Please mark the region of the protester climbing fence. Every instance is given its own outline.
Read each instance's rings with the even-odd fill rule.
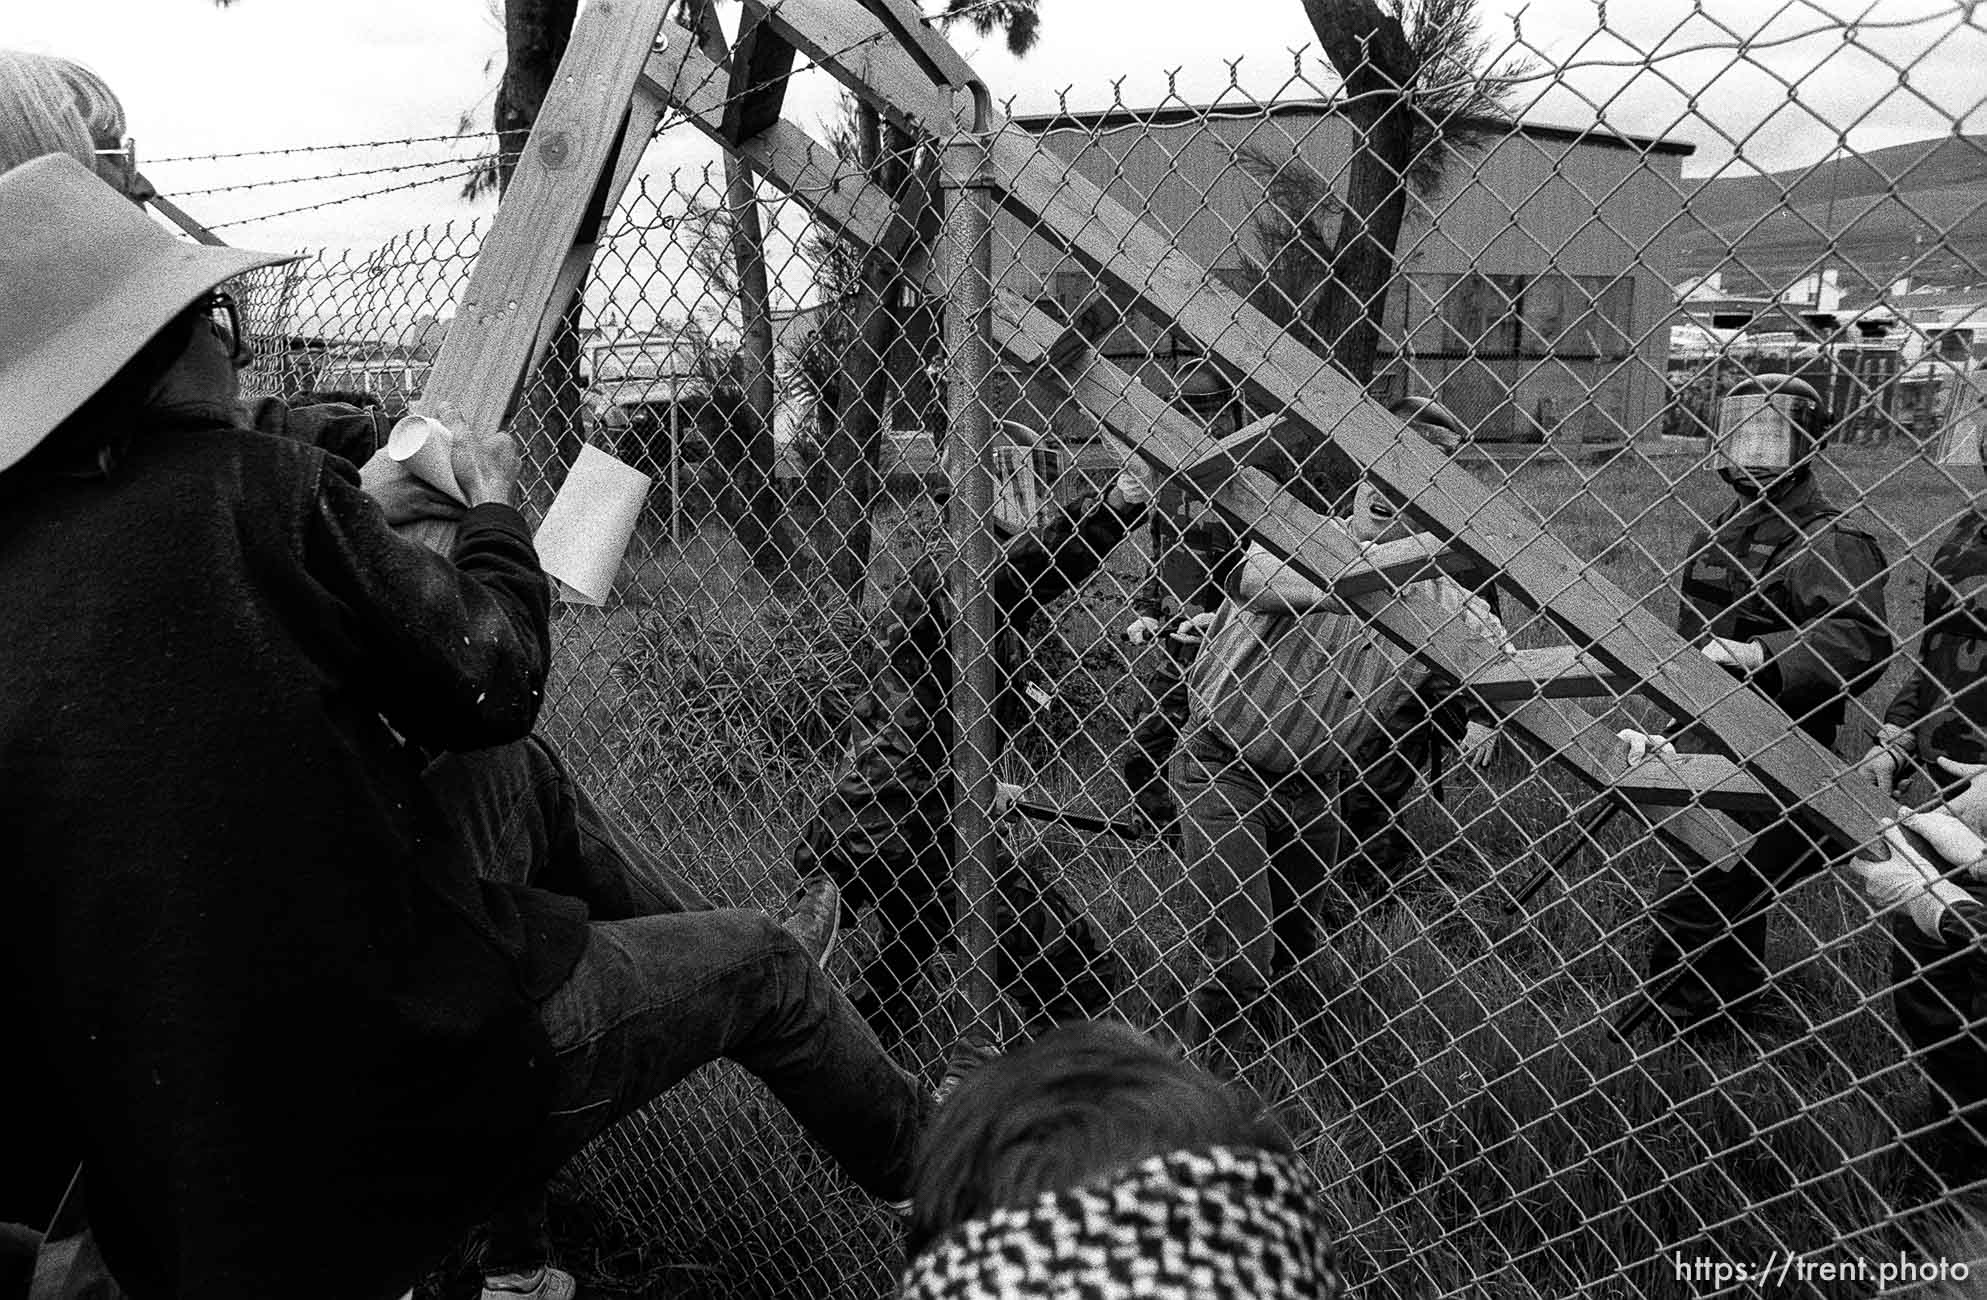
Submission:
[[[1935,758],[1987,762],[1985,501],[1987,222],[1982,96],[1946,75],[1987,53],[1973,9],[1931,5],[1851,22],[1797,4],[1763,26],[1721,27],[1704,6],[1667,35],[1599,23],[1585,44],[1500,30],[1398,111],[1352,94],[1314,53],[1276,91],[1127,105],[1001,117],[991,247],[993,374],[978,393],[954,390],[972,267],[939,236],[963,191],[930,115],[851,75],[881,112],[805,152],[790,135],[756,187],[716,159],[638,178],[517,409],[538,511],[584,442],[657,478],[611,599],[558,607],[555,678],[542,723],[602,801],[717,901],[776,910],[804,868],[870,884],[894,834],[957,866],[946,807],[955,734],[990,716],[1000,737],[995,773],[1030,809],[992,821],[997,940],[981,957],[1013,1031],[1061,1013],[1121,1015],[1261,1093],[1316,1166],[1346,1273],[1367,1295],[1707,1295],[1779,1279],[1819,1295],[1866,1295],[1877,1282],[1955,1294],[1987,1268],[1987,1156],[1966,1146],[1987,1068],[1985,868],[1942,864],[1944,902],[1878,897],[1836,828],[1891,756],[1901,800],[1967,799]],[[895,1218],[842,1182],[755,1084],[720,1066],[606,1136],[566,1171],[558,1230],[569,1261],[598,1285],[670,1295],[887,1295],[897,1258]],[[370,252],[325,252],[244,285],[255,397],[410,404],[454,315],[484,224],[440,221]],[[1781,481],[1725,554],[1692,557],[1742,497],[1718,472],[1719,433],[1759,375],[1812,384],[1829,432],[1797,501]],[[1108,551],[1020,560],[996,583],[998,697],[945,703],[975,655],[946,659],[944,571],[967,527],[1053,529],[1072,510]],[[1733,890],[1747,847],[1769,873],[1812,859],[1766,911],[1763,981],[1723,934],[1746,900],[1667,926],[1725,1014],[1666,1033],[1686,983],[1650,965],[1659,893]],[[884,1030],[906,1064],[936,1081],[969,962],[943,943]],[[1459,480],[1427,458],[1426,420],[1372,463],[1372,415],[1325,404],[1339,374],[1403,415],[1428,397],[1460,423]],[[1695,669],[1712,634],[1740,644],[1716,708],[1776,706],[1746,747],[1690,740]],[[986,518],[964,519],[943,455],[971,402],[1002,432]],[[884,1005],[889,889],[834,963],[865,1008]],[[766,95],[682,82],[659,135],[674,146]],[[1133,444],[1204,453],[1141,508]],[[1777,764],[1816,761],[1803,735],[1834,754],[1821,789],[1794,800]],[[1746,598],[1742,611],[1669,640],[1683,606]],[[672,28],[677,76],[714,51]],[[1905,144],[1892,123],[1929,105],[1940,121]],[[1629,674],[1593,620],[1653,665]],[[940,889],[927,856],[895,888]],[[1231,487],[1266,474],[1253,517]]]

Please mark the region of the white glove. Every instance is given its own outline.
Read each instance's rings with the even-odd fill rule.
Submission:
[[[1898,818],[1904,827],[1922,836],[1947,863],[1964,868],[1966,874],[1975,879],[1987,879],[1987,840],[1957,817],[1946,812],[1905,813]]]
[[[1159,619],[1146,615],[1141,615],[1123,629],[1123,638],[1132,645],[1143,645],[1155,638],[1164,626]]]
[[[1987,764],[1971,764],[1959,762],[1940,755],[1935,761],[1950,774],[1970,779],[1967,788],[1946,801],[1945,810],[1958,818],[1977,833],[1987,834]]]
[[[1025,787],[1018,784],[997,780],[995,796],[993,803],[993,816],[999,818],[1009,812],[1025,793]]]
[[[1765,665],[1765,648],[1756,641],[1749,640],[1743,641],[1713,636],[1700,648],[1705,657],[1715,663],[1736,668],[1746,675],[1757,672]]]
[[[1141,456],[1131,455],[1122,465],[1114,485],[1114,490],[1121,504],[1127,506],[1141,506],[1150,502],[1154,494],[1158,475]]]
[[[1204,641],[1217,616],[1214,611],[1196,614],[1182,621],[1169,636],[1169,640],[1182,645],[1199,645]]]
[[[1475,721],[1469,721],[1459,745],[1459,755],[1464,762],[1481,770],[1489,767],[1495,756],[1499,737],[1497,732]]]
[[[1616,732],[1617,738],[1625,742],[1627,746],[1627,766],[1632,767],[1652,753],[1659,757],[1665,754],[1677,753],[1672,743],[1662,736],[1630,729],[1624,729]]]
[[[1907,840],[1896,822],[1886,821],[1881,830],[1889,855],[1880,863],[1851,859],[1851,868],[1860,876],[1866,896],[1879,908],[1898,907],[1929,937],[1939,937],[1940,922],[1947,907],[1967,898],[1965,892],[1947,879],[1941,865],[1934,865]]]
[[[1893,791],[1898,770],[1906,758],[1915,748],[1915,737],[1911,730],[1886,722],[1880,727],[1874,744],[1857,763],[1856,772],[1882,793],[1888,795]]]
[[[1894,789],[1900,757],[1896,752],[1879,743],[1870,747],[1858,762],[1854,771],[1880,793],[1890,795]]]

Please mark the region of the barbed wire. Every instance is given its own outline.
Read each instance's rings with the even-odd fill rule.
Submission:
[[[1710,53],[1748,54],[1781,48],[1838,32],[1850,38],[1867,31],[1895,31],[1968,21],[1967,11],[1928,12],[1892,19],[1871,19],[1867,12],[1854,18],[1834,20],[1765,39],[1731,33],[1727,39],[1704,40],[1671,49],[1636,50],[1634,57],[1580,59],[1560,64],[1546,63],[1504,78],[1511,86],[1557,81],[1590,70],[1647,69],[1663,62]],[[495,130],[199,155],[177,155],[151,160],[156,163],[230,160],[486,139],[499,135]],[[209,229],[234,228],[473,175],[493,159],[520,156],[517,152],[506,151],[473,159],[474,167],[260,215],[211,223]],[[274,178],[176,192],[175,198],[191,198],[276,186],[456,166],[466,160],[446,158],[297,177]],[[1356,103],[1366,96],[1333,94],[1321,88],[1317,100],[1278,100],[1211,106],[1211,111],[1239,115],[1266,114],[1281,103],[1310,102],[1335,111]],[[1420,88],[1420,94],[1438,95],[1468,88],[1472,79],[1460,77]],[[851,41],[835,53],[838,57],[877,43],[885,34],[871,33]],[[994,7],[1001,0],[981,0],[944,17],[960,19]],[[658,122],[656,136],[686,121],[684,115],[672,106]],[[1136,120],[1119,125],[1095,127],[1102,134],[1145,128]],[[1544,60],[1544,53],[1518,36],[1505,52],[1518,47]],[[1067,103],[1067,89],[1057,111],[1072,112]],[[1311,46],[1305,45],[1291,51],[1300,59]],[[1231,87],[1241,89],[1231,67]],[[1600,32],[1624,41],[1618,33]],[[1598,121],[1599,129],[1615,130]]]
[[[442,176],[428,177],[398,185],[369,190],[361,193],[280,210],[255,216],[208,223],[207,228],[213,230],[240,227],[303,213],[448,181],[465,180],[482,172],[482,166],[472,168]]]
[[[523,156],[520,151],[506,151],[467,158],[447,158],[358,170],[317,174],[308,176],[271,178],[228,185],[174,192],[170,197],[177,199],[189,198],[283,185],[298,184],[389,174],[424,168],[455,166],[470,164],[482,165]]]
[[[457,132],[446,135],[392,138],[388,139],[241,151],[212,154],[185,154],[143,158],[147,167],[176,162],[211,161],[256,157],[271,157],[284,155],[399,146],[474,139],[499,135],[493,130]]]

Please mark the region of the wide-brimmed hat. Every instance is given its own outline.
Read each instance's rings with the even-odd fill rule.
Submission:
[[[165,325],[221,282],[255,268],[295,260],[292,256],[188,243],[169,234],[131,202],[68,155],[48,155],[0,174],[0,471],[14,465],[110,380]]]

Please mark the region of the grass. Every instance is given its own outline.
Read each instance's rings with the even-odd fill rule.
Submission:
[[[1424,791],[1406,813],[1428,869],[1391,892],[1350,900],[1325,948],[1304,970],[1303,1017],[1271,1025],[1241,1075],[1281,1112],[1322,1175],[1347,1271],[1369,1296],[1686,1296],[1709,1291],[1676,1275],[1678,1257],[1756,1261],[1795,1250],[1818,1260],[1983,1258],[1987,1226],[1932,1201],[1933,1181],[1909,1143],[1924,1091],[1888,1018],[1886,949],[1856,903],[1825,877],[1793,890],[1774,923],[1771,955],[1790,1005],[1804,1019],[1762,1054],[1730,1048],[1700,1059],[1673,1048],[1632,1055],[1605,1032],[1602,1019],[1636,988],[1644,906],[1663,856],[1618,824],[1520,919],[1505,915],[1506,891],[1570,836],[1567,785],[1539,755],[1509,751],[1486,775],[1452,773],[1442,802]],[[544,722],[605,805],[639,829],[663,861],[726,902],[773,907],[784,894],[797,826],[830,769],[851,692],[869,669],[866,630],[877,606],[767,589],[711,527],[676,554],[644,535],[614,608],[561,614],[557,687]],[[563,1252],[600,1294],[696,1297],[888,1295],[895,1263],[894,1223],[835,1174],[756,1084],[725,1065],[706,1071],[600,1141],[567,1170],[556,1222]],[[1145,704],[1148,661],[1115,640],[1144,561],[1128,544],[1086,588],[1053,611],[1034,648],[1057,684],[1057,700],[1014,746],[1016,770],[1068,805],[1116,810],[1125,801],[1113,755]],[[1669,620],[1675,571],[1696,524],[1722,506],[1724,489],[1707,473],[1625,455],[1603,465],[1524,465],[1498,485],[1631,596]],[[1191,978],[1192,954],[1171,899],[1182,866],[1165,851],[1028,825],[1014,832],[1085,901],[1137,978],[1120,1009],[1146,1025]],[[1892,557],[1887,596],[1902,646],[1917,625],[1925,559],[1965,497],[1949,471],[1874,449],[1844,449],[1824,472]],[[933,525],[922,506],[886,511],[874,573],[880,589]],[[1557,641],[1543,622],[1512,619],[1522,644]],[[1808,1294],[1863,1295],[1870,1288],[1813,1283]],[[928,1071],[942,1045],[927,1039],[912,1048]],[[1867,697],[1881,708],[1896,673]],[[1841,748],[1860,753],[1859,719]]]

